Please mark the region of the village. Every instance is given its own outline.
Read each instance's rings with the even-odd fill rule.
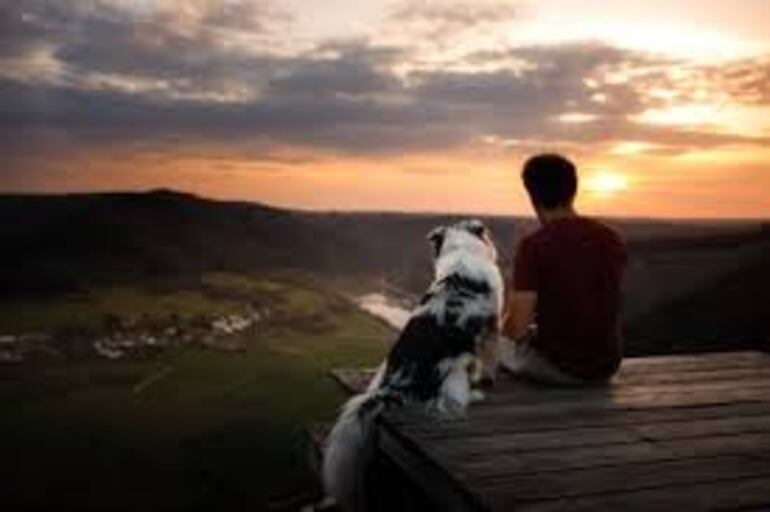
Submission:
[[[249,305],[243,312],[215,316],[201,315],[186,319],[176,314],[157,317],[145,315],[134,318],[111,314],[103,316],[100,329],[90,329],[80,326],[68,326],[53,333],[0,334],[0,364],[18,364],[30,359],[42,357],[55,357],[71,359],[89,357],[96,357],[112,360],[153,357],[172,347],[195,346],[230,352],[241,352],[245,350],[244,337],[238,336],[268,318],[270,311],[266,308]]]

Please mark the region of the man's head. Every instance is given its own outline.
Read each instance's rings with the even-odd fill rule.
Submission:
[[[557,154],[542,154],[530,158],[524,165],[522,175],[524,183],[534,207],[538,212],[571,208],[577,189],[577,175],[575,165],[565,157]]]

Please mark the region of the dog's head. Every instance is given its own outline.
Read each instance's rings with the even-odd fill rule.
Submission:
[[[458,222],[449,226],[440,226],[432,230],[427,237],[432,245],[435,259],[454,250],[464,250],[483,255],[493,261],[497,261],[497,252],[486,227],[481,221],[473,219]]]

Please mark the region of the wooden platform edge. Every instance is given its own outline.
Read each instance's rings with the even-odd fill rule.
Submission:
[[[343,388],[347,392],[351,394],[358,394],[365,391],[369,383],[376,373],[377,368],[337,368],[331,370],[329,374],[333,380]]]
[[[479,497],[471,492],[462,482],[457,480],[443,468],[414,440],[400,432],[397,426],[389,422],[386,417],[380,416],[378,420],[378,446],[380,453],[387,457],[404,472],[407,477],[424,491],[427,499],[434,505],[434,509],[449,512],[488,512],[492,510]]]

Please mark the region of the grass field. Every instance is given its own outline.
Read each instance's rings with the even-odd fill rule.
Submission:
[[[269,279],[221,274],[204,276],[179,290],[152,291],[133,289],[97,290],[84,296],[18,303],[0,312],[3,328],[48,329],[76,319],[87,323],[104,314],[177,313],[183,316],[212,311],[228,311],[241,306],[237,301],[210,294],[211,288],[241,296],[252,294],[273,309],[271,317],[244,334],[247,349],[242,355],[190,347],[170,350],[151,360],[31,360],[19,365],[0,367],[0,492],[3,510],[211,510],[258,510],[312,490],[313,480],[299,449],[304,427],[332,417],[343,396],[326,374],[334,366],[375,364],[383,355],[392,334],[385,326],[364,314],[332,291],[283,277]]]

